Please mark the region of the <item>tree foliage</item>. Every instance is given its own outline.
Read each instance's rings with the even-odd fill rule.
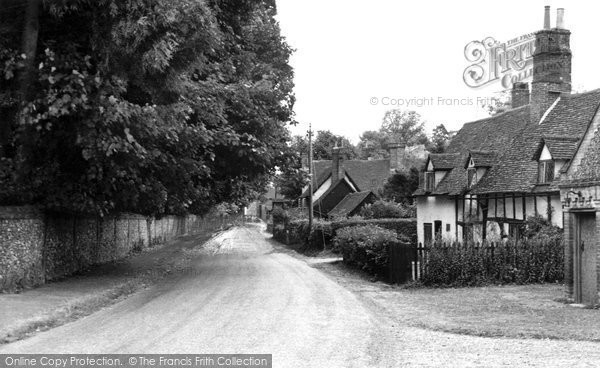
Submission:
[[[450,135],[446,128],[445,128],[444,124],[440,124],[434,128],[429,149],[430,153],[443,153],[446,149],[450,142]]]
[[[319,130],[316,135],[313,144],[313,158],[316,160],[331,160],[334,146],[346,148],[347,159],[353,159],[357,157],[356,149],[349,139],[340,135],[337,135],[328,130]]]
[[[425,132],[424,123],[420,115],[414,111],[405,111],[398,109],[386,111],[379,130],[365,131],[361,136],[357,148],[360,153],[360,159],[366,159],[370,158],[379,159],[388,157],[387,146],[388,143],[399,143],[408,146],[420,145],[421,144],[428,146],[429,140]]]
[[[386,135],[391,142],[400,143],[404,144],[408,146],[428,143],[428,139],[424,129],[424,123],[420,115],[414,111],[403,111],[399,109],[394,109],[386,112],[383,119],[380,131]]]
[[[28,56],[19,48],[26,33],[20,31],[30,15],[20,1],[3,0],[0,57],[4,69],[0,86],[0,108],[3,136],[0,165],[0,204],[35,203],[55,210],[103,214],[120,211],[131,211],[150,215],[200,213],[223,201],[244,202],[262,192],[277,166],[284,162],[289,136],[284,124],[293,120],[293,72],[288,63],[291,50],[280,35],[274,1],[230,0],[116,0],[39,2],[39,30],[35,54]],[[29,63],[35,66],[29,95],[22,93],[20,83]]]
[[[302,189],[309,183],[309,177],[308,168],[302,162],[307,158],[308,152],[308,144],[303,136],[294,136],[291,141],[291,145],[287,151],[285,163],[280,167],[280,171],[275,178],[275,185],[279,191],[285,198],[295,200],[302,194]]]
[[[407,204],[413,203],[412,194],[418,189],[419,183],[419,168],[413,167],[407,172],[397,172],[388,179],[385,184],[383,190],[382,197],[390,201]]]

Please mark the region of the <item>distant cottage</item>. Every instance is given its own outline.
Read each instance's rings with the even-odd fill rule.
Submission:
[[[600,90],[571,95],[571,65],[570,32],[562,27],[562,9],[559,9],[556,28],[550,28],[549,7],[546,7],[544,29],[536,33],[531,91],[526,83],[516,83],[512,90],[512,106],[510,110],[488,118],[468,123],[457,133],[445,153],[429,155],[419,188],[416,192],[419,243],[431,243],[434,239],[479,241],[501,239],[509,236],[520,238],[521,224],[530,216],[541,215],[560,227],[564,224],[559,184],[559,177],[569,166],[591,122],[599,119]]]
[[[387,179],[397,170],[405,170],[403,162],[407,155],[407,150],[404,145],[392,143],[387,146],[389,154],[389,159],[367,160],[346,160],[347,154],[344,148],[337,147],[333,149],[332,160],[317,160],[313,161],[314,171],[312,180],[313,192],[313,206],[315,217],[346,217],[356,215],[363,206],[375,201],[379,192],[383,187]],[[301,196],[303,208],[308,206],[309,190],[307,186]]]

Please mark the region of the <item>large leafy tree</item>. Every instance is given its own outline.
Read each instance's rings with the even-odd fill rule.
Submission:
[[[332,160],[333,147],[344,147],[348,159],[353,159],[358,156],[356,149],[349,139],[343,136],[335,134],[328,130],[321,130],[316,133],[313,144],[313,158],[316,160]]]
[[[401,143],[408,146],[428,143],[428,139],[424,129],[424,123],[420,115],[414,111],[405,111],[398,109],[386,111],[383,119],[380,130],[384,134],[393,142]]]
[[[388,156],[387,149],[387,143],[400,143],[409,146],[424,144],[429,145],[429,140],[425,132],[424,123],[420,115],[414,111],[405,111],[398,109],[386,111],[380,127],[377,131],[366,131],[360,136],[360,140],[357,146],[360,158],[365,159],[370,158],[384,158]]]
[[[446,149],[450,142],[450,135],[446,128],[445,128],[444,124],[440,124],[434,128],[429,149],[430,153],[443,153]]]
[[[132,211],[148,214],[202,212],[221,201],[243,202],[260,195],[278,165],[284,161],[288,137],[284,123],[292,121],[293,93],[292,70],[288,63],[291,51],[282,38],[274,17],[276,10],[273,0],[124,0],[66,0],[53,2],[0,0],[2,24],[0,39],[0,60],[4,66],[0,94],[3,139],[0,143],[0,204],[38,203],[52,209],[103,214],[116,211]]]

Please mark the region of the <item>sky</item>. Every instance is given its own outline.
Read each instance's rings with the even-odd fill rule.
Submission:
[[[597,38],[600,34],[600,24],[597,20],[600,4],[586,1],[546,0],[513,0],[493,1],[458,0],[454,1],[346,0],[277,0],[278,16],[283,35],[295,51],[290,61],[295,70],[296,119],[300,124],[291,128],[292,134],[305,134],[311,122],[313,130],[328,130],[357,142],[361,133],[367,130],[378,130],[386,110],[397,108],[417,111],[423,118],[428,135],[437,124],[443,124],[450,130],[458,130],[464,123],[489,116],[479,103],[500,97],[504,88],[498,81],[478,88],[470,88],[463,80],[463,71],[472,64],[465,58],[465,46],[471,42],[491,37],[502,43],[543,28],[544,6],[551,5],[551,26],[555,26],[557,8],[565,8],[565,27],[571,31],[572,69],[572,89],[580,92],[600,88]]]

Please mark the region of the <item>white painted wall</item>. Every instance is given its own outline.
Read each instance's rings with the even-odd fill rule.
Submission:
[[[419,244],[424,242],[424,234],[423,223],[431,223],[434,231],[434,221],[442,221],[442,238],[451,241],[456,239],[455,202],[452,198],[441,196],[421,196],[417,198],[417,232]],[[450,231],[446,231],[447,224],[450,224]]]
[[[445,176],[446,175],[448,171],[442,171],[438,170],[437,172],[436,170],[434,174],[435,178],[435,185],[437,188],[437,186]]]
[[[550,152],[547,147],[548,146],[544,145],[542,152],[540,156],[539,161],[551,160],[553,159]]]

